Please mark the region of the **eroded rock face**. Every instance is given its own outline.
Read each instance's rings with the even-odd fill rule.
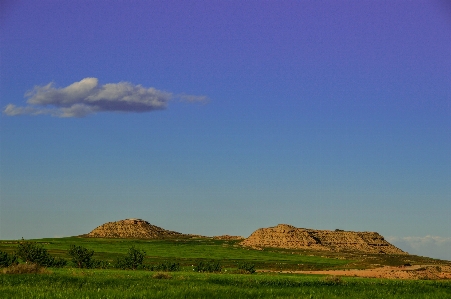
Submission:
[[[370,253],[405,254],[407,253],[389,243],[379,234],[375,232],[358,232],[337,230],[335,231],[298,228],[285,224],[280,224],[274,227],[262,228],[257,230],[246,239],[239,243],[244,246],[256,248],[270,247],[292,249],[305,249],[335,251],[357,251]]]
[[[88,234],[86,235],[87,237],[108,238],[124,238],[147,239],[161,239],[173,237],[182,236],[183,234],[177,232],[171,231],[166,230],[160,227],[153,225],[148,222],[141,219],[127,219],[118,221],[106,223],[96,228]]]

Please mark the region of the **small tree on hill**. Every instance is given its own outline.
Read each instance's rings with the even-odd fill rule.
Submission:
[[[129,248],[129,249],[126,256],[117,260],[116,267],[122,269],[130,269],[135,270],[141,267],[142,267],[145,256],[145,251],[137,249],[133,246]]]
[[[69,254],[72,258],[72,262],[79,268],[92,268],[94,265],[92,257],[94,253],[94,251],[88,249],[81,246],[71,245],[69,250],[68,252]]]
[[[8,267],[12,265],[18,264],[18,260],[17,256],[13,255],[9,255],[8,253],[1,251],[0,252],[0,267]]]
[[[43,246],[33,242],[25,241],[22,239],[18,246],[16,251],[16,255],[22,259],[26,263],[33,263],[41,266],[50,267],[62,267],[66,265],[67,261],[63,259],[59,258],[55,258],[49,254]]]

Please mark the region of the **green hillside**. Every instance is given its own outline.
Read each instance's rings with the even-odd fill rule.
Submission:
[[[160,240],[105,239],[76,237],[54,238],[32,240],[47,249],[50,254],[69,260],[71,258],[66,254],[71,244],[85,247],[95,252],[95,258],[113,263],[119,257],[124,255],[130,247],[134,246],[145,251],[147,263],[157,263],[161,261],[171,260],[179,262],[183,266],[190,266],[201,260],[220,260],[225,267],[235,267],[236,263],[245,261],[255,263],[257,269],[274,270],[314,270],[360,268],[367,268],[376,265],[402,265],[407,263],[424,264],[436,264],[444,262],[434,259],[409,255],[375,255],[347,252],[336,253],[332,252],[303,250],[288,250],[277,248],[269,248],[262,250],[248,249],[238,245],[239,241],[217,240],[209,238],[184,238]],[[0,241],[0,251],[12,253],[17,248],[18,240],[16,241]]]

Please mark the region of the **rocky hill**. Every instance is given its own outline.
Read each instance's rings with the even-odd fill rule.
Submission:
[[[96,228],[85,236],[87,237],[104,238],[124,238],[147,239],[159,239],[170,238],[180,236],[185,236],[182,234],[177,232],[166,230],[160,227],[153,225],[148,222],[141,219],[126,219],[118,221],[106,223]]]
[[[319,230],[300,228],[285,224],[280,224],[274,227],[262,228],[258,229],[246,239],[239,243],[243,246],[255,248],[273,247],[277,248],[322,250],[331,251],[356,251],[368,253],[384,254],[407,254],[407,253],[389,243],[381,235],[376,232],[360,232],[337,230],[333,231],[325,230]]]

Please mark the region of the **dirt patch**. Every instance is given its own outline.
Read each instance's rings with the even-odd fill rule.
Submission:
[[[285,224],[280,224],[274,227],[262,228],[257,230],[246,239],[240,243],[240,245],[257,249],[267,247],[291,249],[306,249],[338,252],[343,251],[350,251],[377,254],[408,254],[385,240],[384,237],[376,232],[360,232],[337,230],[333,231],[325,230],[319,230],[300,228]]]
[[[360,269],[338,270],[310,271],[279,271],[277,272],[286,273],[311,274],[316,274],[336,276],[367,277],[368,278],[397,279],[410,279],[417,280],[421,279],[426,280],[444,280],[442,279],[451,280],[451,266],[447,265],[415,265],[411,266],[391,267],[387,266],[371,269]],[[260,270],[260,272],[270,272],[265,270]]]

